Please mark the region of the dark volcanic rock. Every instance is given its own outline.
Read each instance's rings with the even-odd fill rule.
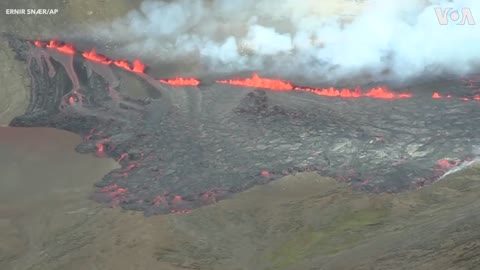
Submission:
[[[355,187],[370,191],[398,191],[435,181],[449,169],[474,156],[473,148],[480,144],[478,121],[480,117],[479,101],[465,102],[459,99],[439,100],[431,99],[431,84],[411,88],[416,98],[402,100],[336,99],[295,92],[283,93],[230,87],[225,85],[207,85],[200,88],[183,88],[169,89],[156,84],[146,75],[140,75],[161,93],[154,98],[137,100],[119,91],[117,78],[125,75],[124,71],[86,61],[81,56],[67,56],[46,48],[39,48],[12,36],[7,36],[19,59],[26,62],[32,78],[31,103],[25,114],[14,119],[10,126],[40,126],[64,129],[84,136],[85,140],[75,149],[79,152],[112,157],[119,161],[122,167],[109,173],[97,183],[98,190],[93,197],[99,201],[117,204],[126,209],[141,210],[148,214],[184,212],[285,175],[305,171],[315,171],[347,182]],[[467,86],[450,81],[442,87],[453,94],[468,91]]]

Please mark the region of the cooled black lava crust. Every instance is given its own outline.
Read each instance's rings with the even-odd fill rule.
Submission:
[[[74,57],[73,69],[80,85],[75,94],[71,92],[75,84],[65,65],[45,53],[39,58],[39,50],[24,40],[11,36],[7,37],[19,60],[26,61],[32,82],[30,104],[25,114],[14,118],[10,126],[31,127],[51,127],[78,133],[86,139],[75,149],[82,153],[93,153],[103,150],[104,154],[119,161],[123,168],[112,171],[99,180],[94,198],[99,201],[120,206],[127,209],[144,211],[146,215],[185,211],[214,202],[235,193],[291,173],[310,170],[348,182],[354,187],[368,191],[397,192],[439,179],[449,165],[472,157],[476,146],[480,144],[480,101],[465,102],[459,99],[437,100],[430,98],[435,90],[458,96],[474,95],[473,90],[455,79],[411,85],[409,90],[415,94],[414,98],[398,100],[348,99],[322,97],[308,93],[267,91],[214,84],[190,88],[154,87],[145,82],[145,87],[157,94],[147,99],[137,99],[130,97],[80,57]],[[118,78],[127,78],[128,72],[104,66]]]

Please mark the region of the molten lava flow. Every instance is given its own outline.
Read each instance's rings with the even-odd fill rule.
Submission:
[[[44,46],[50,49],[53,49],[58,51],[62,53],[72,55],[76,53],[76,51],[73,45],[71,44],[62,43],[56,40],[51,40],[47,43],[46,44],[41,42],[37,40],[33,42],[35,46],[40,48]]]
[[[216,82],[221,83],[235,85],[248,87],[263,88],[271,90],[275,90],[284,91],[293,90],[309,92],[322,96],[334,97],[351,98],[369,97],[379,99],[386,99],[409,98],[413,96],[408,93],[397,94],[390,91],[385,86],[373,88],[366,92],[363,92],[358,86],[354,91],[347,88],[341,89],[336,89],[332,87],[320,89],[320,88],[299,87],[299,86],[294,87],[292,83],[283,81],[278,79],[269,79],[260,77],[258,74],[254,73],[252,77],[253,78],[229,80],[221,80]]]
[[[104,153],[104,145],[100,143],[96,144],[96,145],[98,153]]]
[[[119,162],[120,162],[125,159],[128,158],[128,153],[123,153],[124,154],[121,154],[120,158],[116,161]]]
[[[125,70],[130,71],[136,73],[144,73],[146,66],[140,61],[136,59],[133,62],[132,67],[129,62],[125,60],[112,60],[112,63],[117,66]]]
[[[383,99],[406,98],[409,98],[413,95],[406,93],[396,94],[389,91],[387,87],[386,86],[382,86],[382,87],[373,88],[366,92],[364,96],[369,97]]]
[[[63,53],[72,55],[75,54],[75,47],[74,49],[73,45],[67,44],[65,44],[56,48],[58,51]]]
[[[58,48],[56,47],[60,46],[60,42],[56,40],[50,40],[46,45],[47,48]]]
[[[251,78],[242,79],[224,80],[220,80],[216,82],[221,83],[240,86],[259,88],[263,88],[273,90],[278,90],[282,91],[287,90],[293,90],[294,88],[292,84],[278,79],[272,79],[262,78],[255,72]]]
[[[82,56],[89,60],[107,65],[109,65],[113,61],[104,56],[96,53],[95,49],[90,50],[92,51],[82,53]]]
[[[35,42],[34,40],[34,45],[37,47],[42,47],[43,45],[44,44],[40,41],[36,40]]]
[[[433,92],[432,98],[435,99],[449,98],[453,97],[451,95],[441,96],[439,93],[435,92],[434,94]],[[460,98],[460,100],[466,101],[477,100],[475,101],[480,101],[480,95],[476,95],[471,98],[467,98],[467,97]]]
[[[132,72],[139,73],[143,73],[145,69],[146,65],[139,61],[140,60],[135,59],[133,62],[133,65]]]
[[[357,98],[362,96],[361,90],[360,88],[356,88],[356,89],[352,91],[348,89],[346,89],[338,90],[332,87],[323,89],[310,88],[306,87],[295,87],[295,90],[302,91],[310,92],[319,95],[323,96],[336,97],[348,97]]]
[[[268,89],[278,91],[293,91],[291,90],[311,92],[318,95],[331,97],[354,98],[367,97],[381,99],[409,98],[413,96],[408,93],[397,94],[389,91],[387,87],[381,87],[373,88],[364,93],[359,87],[353,90],[347,88],[341,89],[336,89],[332,87],[328,88],[295,87],[292,83],[277,79],[262,78],[255,72],[251,78],[242,79],[220,80],[216,83],[220,83],[248,87]],[[125,60],[114,60],[110,59],[105,56],[96,53],[95,48],[90,51],[83,52],[82,56],[89,60],[107,65],[113,64],[125,70],[136,73],[144,73],[146,66],[138,60],[134,60],[132,64]],[[159,80],[159,82],[175,86],[196,86],[200,85],[201,81],[194,78],[184,78],[179,77],[172,79],[167,79]],[[75,50],[73,46],[69,44],[63,44],[55,40],[50,40],[46,45],[47,48],[55,49],[60,52],[67,54],[74,54]],[[45,44],[39,41],[34,41],[35,46],[41,47]]]
[[[200,83],[200,81],[194,78],[182,78],[178,77],[173,79],[170,79],[158,80],[163,83],[175,86],[198,86]]]
[[[355,98],[368,97],[378,99],[388,99],[411,98],[413,94],[407,93],[403,93],[397,94],[390,91],[388,89],[385,85],[381,87],[377,87],[371,89],[366,92],[362,92],[362,90],[358,87],[353,90],[347,88],[341,89],[336,89],[332,87],[328,88],[318,89],[320,88],[295,87],[295,90],[310,92],[322,96],[334,97],[351,98]]]
[[[115,197],[119,196],[119,195],[127,193],[129,191],[125,188],[120,187],[116,184],[112,184],[112,185],[107,186],[103,188],[102,189],[103,192],[110,195],[110,196]]]
[[[218,83],[255,88],[260,88],[277,91],[303,91],[312,93],[317,95],[330,97],[353,98],[357,98],[366,97],[378,99],[396,99],[411,98],[413,94],[407,93],[395,93],[391,91],[385,86],[376,87],[364,92],[358,87],[353,90],[347,88],[337,89],[332,87],[328,88],[316,88],[296,86],[289,82],[278,79],[274,79],[262,78],[255,72],[251,78],[239,79],[221,80],[215,81]],[[125,70],[135,73],[145,73],[146,65],[137,59],[131,64],[126,60],[116,60],[110,59],[103,55],[97,54],[94,48],[90,51],[80,52],[85,59],[106,65],[113,64]],[[38,40],[33,41],[33,45],[40,48],[48,48],[64,54],[73,55],[77,52],[73,45],[64,43],[53,39],[45,43]],[[157,81],[174,86],[197,86],[202,83],[199,79],[178,77],[171,79],[163,79]],[[442,96],[437,92],[432,95],[432,99],[451,98],[451,95]],[[465,101],[476,100],[480,100],[480,95],[476,95],[472,98],[460,98]]]
[[[131,68],[129,62],[125,60],[113,60],[113,64],[117,66],[126,70],[130,70],[129,71],[133,68]]]

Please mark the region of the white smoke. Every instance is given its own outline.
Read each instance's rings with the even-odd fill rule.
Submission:
[[[321,80],[343,79],[360,74],[367,74],[378,77],[388,74],[389,78],[405,79],[424,74],[441,74],[445,72],[459,74],[474,72],[480,62],[480,0],[435,1],[431,0],[384,0],[375,2],[366,0],[364,4],[351,1],[311,0],[201,0],[151,1],[147,0],[136,10],[111,24],[102,26],[95,25],[94,30],[103,39],[119,43],[118,53],[134,55],[156,62],[171,62],[196,59],[205,73],[234,72],[257,70],[288,77],[298,76]],[[460,9],[466,7],[470,9],[477,25],[458,25],[451,20],[448,25],[440,25],[434,7]]]

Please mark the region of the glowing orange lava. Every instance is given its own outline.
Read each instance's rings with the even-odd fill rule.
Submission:
[[[131,68],[129,62],[125,60],[113,60],[113,64],[117,66],[126,70],[131,70]]]
[[[112,60],[112,63],[117,66],[128,71],[130,71],[136,73],[144,73],[146,66],[145,64],[144,64],[140,61],[136,59],[135,58],[132,65],[126,60]]]
[[[40,48],[44,46],[50,49],[53,49],[58,51],[62,53],[72,55],[76,53],[76,51],[73,45],[71,44],[62,43],[56,40],[51,40],[47,43],[41,43],[43,42],[36,40],[38,41],[34,41],[34,45],[37,47],[41,47]]]
[[[174,197],[171,202],[173,204],[178,204],[182,202],[183,201],[182,196],[178,195],[174,196]]]
[[[116,161],[119,162],[127,158],[128,158],[128,153],[123,153],[124,154],[121,154],[120,158]]]
[[[200,81],[194,78],[186,78],[176,77],[178,78],[159,80],[159,81],[163,83],[175,86],[198,86],[200,83]]]
[[[294,87],[292,83],[276,79],[261,78],[257,73],[254,73],[252,78],[228,80],[221,80],[216,82],[227,84],[249,87],[262,88],[273,90],[284,91],[293,90],[309,92],[322,96],[335,97],[350,98],[371,97],[369,98],[384,99],[409,98],[413,96],[408,93],[397,94],[390,91],[384,86],[373,88],[366,92],[362,92],[361,88],[356,88],[354,91],[347,88],[341,89],[336,89],[332,87],[322,89],[318,88],[302,87],[298,86]]]
[[[56,40],[50,40],[46,45],[47,48],[58,48],[56,47],[60,46],[60,42]]]
[[[364,94],[365,97],[369,97],[381,99],[385,99],[404,98],[410,98],[413,96],[412,95],[408,93],[404,93],[396,94],[392,92],[390,92],[386,86],[382,86],[380,87],[372,88]]]
[[[441,96],[439,93],[435,92],[432,96],[433,99],[451,98],[453,97],[451,95]],[[467,101],[471,101],[473,100],[480,101],[480,95],[476,95],[471,98],[467,98],[467,97],[460,98],[460,100]]]
[[[385,85],[380,87],[372,88],[368,91],[364,92],[358,87],[353,90],[347,88],[341,89],[336,89],[332,87],[328,88],[318,89],[320,88],[295,87],[295,90],[310,92],[322,96],[334,97],[349,98],[355,98],[368,97],[378,99],[392,99],[411,98],[413,94],[407,93],[402,93],[398,94],[391,92]]]
[[[315,88],[310,88],[296,87],[295,90],[297,90],[309,92],[319,95],[324,96],[335,97],[356,98],[362,97],[362,93],[361,89],[357,87],[356,89],[352,90],[346,88],[339,90],[341,89],[336,89],[332,87],[328,88],[321,89]]]
[[[252,77],[253,78],[240,79],[224,80],[220,80],[216,82],[221,83],[240,86],[259,88],[263,88],[273,90],[281,90],[279,91],[292,90],[294,88],[292,84],[278,79],[272,79],[262,78],[255,72]]]
[[[143,73],[145,69],[146,65],[139,61],[140,60],[135,59],[133,62],[133,65],[132,72],[139,73]]]
[[[65,44],[56,48],[58,51],[63,53],[72,55],[76,52],[74,47],[72,47],[74,46],[69,44]]]
[[[92,51],[82,53],[82,56],[89,60],[107,65],[109,65],[113,61],[104,56],[96,53],[95,49],[90,50]]]
[[[96,145],[98,153],[104,153],[104,145],[102,144],[98,144]]]
[[[412,97],[412,93],[395,93],[391,91],[385,86],[380,86],[364,91],[358,87],[352,90],[347,88],[337,89],[333,87],[325,88],[316,88],[297,86],[290,82],[284,81],[280,79],[273,79],[260,77],[256,72],[251,78],[222,80],[215,81],[218,83],[255,88],[261,88],[276,91],[300,91],[309,92],[317,95],[329,97],[352,98],[359,98],[366,97],[378,99],[403,99]],[[118,60],[110,59],[103,55],[97,54],[94,48],[90,51],[80,52],[85,59],[107,65],[113,64],[125,70],[136,73],[145,73],[146,65],[137,59],[131,64],[126,60]],[[33,42],[36,47],[54,49],[59,52],[66,54],[72,55],[77,52],[73,45],[57,41],[53,39],[46,43],[37,40]],[[175,86],[197,86],[201,84],[201,80],[194,78],[177,77],[175,78],[158,80],[159,82]],[[451,95],[442,96],[436,92],[432,95],[432,99],[451,98]],[[461,98],[461,100],[469,101],[472,100],[480,100],[480,95],[477,95],[472,98]],[[68,103],[73,103],[71,98]]]
[[[34,45],[37,47],[42,47],[43,45],[44,44],[40,41],[36,40],[35,42],[34,40]]]

